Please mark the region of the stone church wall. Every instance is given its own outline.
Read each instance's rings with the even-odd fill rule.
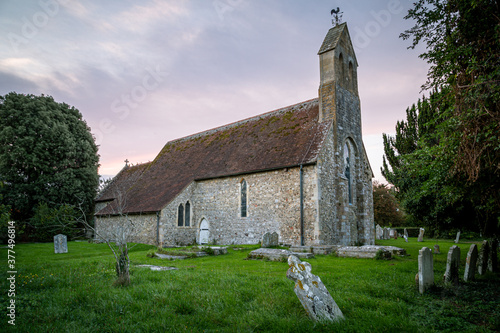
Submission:
[[[231,177],[227,177],[194,182],[169,205],[162,212],[162,239],[164,245],[191,244],[199,241],[199,224],[204,218],[208,221],[210,233],[209,241],[218,244],[257,244],[265,232],[277,232],[280,236],[280,243],[300,245],[300,187],[299,168],[290,168]],[[306,244],[314,244],[318,243],[317,188],[317,179],[314,166],[304,166],[304,210],[305,232],[304,239]],[[192,227],[177,227],[176,220],[176,211],[179,204],[189,200],[192,208]],[[240,184],[245,178],[248,188],[247,200],[248,213],[247,217],[240,217]]]
[[[113,216],[105,217],[96,217],[95,224],[96,231],[95,238],[98,241],[103,241],[105,238],[114,242],[119,241],[124,235],[127,242],[134,242],[155,245],[157,244],[156,233],[157,225],[157,218],[156,214],[146,214],[142,215]]]

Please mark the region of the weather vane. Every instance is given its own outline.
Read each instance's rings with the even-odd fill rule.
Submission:
[[[335,13],[335,19],[332,19],[332,24],[336,26],[340,24],[342,19],[342,16],[343,12],[340,12],[340,10],[338,6],[337,9],[332,9],[331,12],[332,17]]]

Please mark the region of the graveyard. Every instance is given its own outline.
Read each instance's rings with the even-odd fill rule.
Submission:
[[[480,250],[482,242],[424,239],[420,243],[416,237],[409,237],[408,242],[402,237],[397,239],[377,240],[377,245],[398,247],[406,250],[404,255],[392,255],[392,259],[357,258],[338,256],[333,252],[329,254],[318,254],[290,261],[249,258],[249,253],[260,248],[260,244],[227,246],[227,254],[202,256],[176,260],[163,259],[151,256],[157,249],[153,246],[138,244],[131,249],[131,284],[127,287],[113,286],[116,277],[114,257],[106,244],[95,244],[82,241],[67,241],[67,252],[58,251],[59,243],[40,243],[18,244],[16,248],[16,326],[7,325],[4,320],[0,325],[1,332],[64,332],[143,332],[147,331],[192,332],[370,332],[378,331],[431,332],[494,332],[500,330],[500,275],[485,269],[481,276],[476,269],[474,277],[464,281],[467,257],[470,248],[474,243]],[[300,271],[297,267],[306,267],[311,279],[321,280],[336,305],[336,320],[316,321],[309,316],[293,289]],[[425,246],[432,257],[433,280],[421,294],[415,279],[419,272],[419,253]],[[459,260],[457,281],[445,282],[443,278],[447,269],[448,254],[450,249]],[[7,274],[4,270],[0,275],[3,290],[8,289]],[[3,297],[1,306],[5,309],[8,305]],[[2,255],[7,256],[7,249],[1,248]],[[439,245],[439,254],[433,250],[435,245]],[[275,250],[289,250],[278,246]]]

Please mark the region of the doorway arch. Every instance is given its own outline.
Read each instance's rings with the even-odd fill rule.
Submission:
[[[209,238],[210,234],[209,229],[209,225],[208,221],[204,218],[201,219],[199,230],[199,244],[208,244],[209,242]]]

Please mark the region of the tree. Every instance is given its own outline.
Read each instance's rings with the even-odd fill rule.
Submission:
[[[405,219],[394,194],[394,190],[388,187],[387,185],[379,183],[375,181],[373,185],[373,197],[374,215],[375,223],[381,226],[403,226]]]
[[[86,215],[91,216],[93,212],[94,200],[98,183],[97,171],[99,158],[96,145],[88,127],[78,110],[64,103],[58,103],[50,96],[22,95],[13,92],[0,97],[0,180],[5,184],[0,190],[1,201],[12,208],[11,218],[27,224],[40,204],[45,204],[50,208],[57,208],[66,204],[74,206],[81,204]]]
[[[486,235],[498,232],[500,225],[500,116],[499,112],[500,88],[500,22],[498,0],[418,0],[405,18],[415,20],[415,26],[401,34],[402,39],[413,39],[412,48],[424,41],[427,50],[419,56],[431,64],[426,83],[421,88],[435,90],[431,94],[438,103],[418,106],[418,136],[413,138],[402,131],[406,136],[392,140],[384,135],[386,159],[392,169],[384,162],[384,176],[397,187],[407,213],[439,229],[462,227],[476,229]],[[413,146],[402,145],[406,137],[410,138]],[[408,123],[414,123],[413,116],[408,118]],[[429,111],[430,118],[423,114]]]

